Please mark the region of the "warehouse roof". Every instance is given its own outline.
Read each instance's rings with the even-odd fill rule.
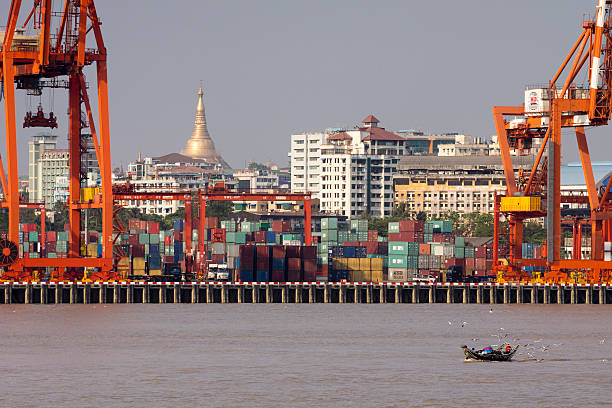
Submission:
[[[398,165],[398,171],[420,170],[453,170],[457,169],[470,170],[503,169],[501,160],[501,156],[469,155],[471,156],[443,156],[421,155],[416,155],[412,156],[406,156],[401,159]],[[532,156],[512,156],[512,160],[515,168],[529,168],[533,165],[534,159]]]

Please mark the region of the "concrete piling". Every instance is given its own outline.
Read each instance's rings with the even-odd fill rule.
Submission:
[[[456,302],[454,292],[459,290],[462,296],[462,303],[468,304],[474,301],[479,304],[487,303],[487,294],[489,294],[488,304],[495,304],[502,290],[504,304],[514,303],[547,304],[554,302],[561,304],[565,303],[565,292],[569,291],[569,303],[574,304],[606,304],[608,285],[548,285],[506,284],[501,287],[495,284],[430,284],[366,283],[327,283],[323,284],[279,283],[210,283],[206,282],[180,283],[159,283],[133,282],[127,283],[77,282],[25,282],[23,283],[5,283],[3,290],[5,304],[17,303],[34,304],[63,303],[65,291],[70,295],[65,298],[70,304],[95,302],[104,303],[112,300],[112,303],[166,303],[168,296],[172,296],[173,303],[213,303],[217,301],[224,303],[244,303],[250,294],[252,303],[270,303],[279,301],[283,303],[348,303],[404,303],[404,290],[409,290],[411,304],[418,304],[422,300],[427,303],[435,303],[441,300],[449,304]],[[152,291],[160,296],[151,296]],[[215,297],[215,293],[220,293],[220,297]]]

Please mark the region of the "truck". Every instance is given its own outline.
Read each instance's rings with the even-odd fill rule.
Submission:
[[[223,281],[221,280],[229,281],[231,276],[230,270],[226,264],[208,264],[207,280],[212,280]]]

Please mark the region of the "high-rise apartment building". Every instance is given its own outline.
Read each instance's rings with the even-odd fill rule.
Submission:
[[[42,169],[40,160],[43,153],[46,151],[55,149],[57,145],[57,136],[49,133],[40,133],[32,137],[32,140],[28,142],[29,153],[28,157],[29,165],[28,196],[30,202],[42,202],[43,198],[43,192]]]
[[[291,150],[289,154],[291,167],[290,166],[291,178],[291,191],[297,193],[311,192],[313,198],[320,198],[320,178],[321,156],[320,150],[322,145],[326,143],[328,137],[332,133],[326,132],[316,132],[314,133],[308,133],[291,135]]]

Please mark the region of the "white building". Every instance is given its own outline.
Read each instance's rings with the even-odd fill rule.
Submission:
[[[238,170],[233,173],[234,180],[235,178],[238,182],[238,186],[239,190],[261,193],[268,192],[272,190],[277,190],[279,187],[279,176],[278,171],[254,170]]]
[[[68,149],[55,149],[42,152],[40,159],[40,165],[42,185],[42,197],[47,207],[52,208],[56,202],[56,198],[67,196],[67,191],[64,187],[57,187],[61,189],[56,191],[56,182],[60,182],[61,186],[65,184],[64,179],[68,180],[69,174],[69,159],[70,155]]]
[[[393,207],[393,176],[397,171],[398,158],[405,154],[405,138],[377,126],[379,122],[372,114],[363,120],[363,127],[329,136],[326,144],[321,146],[321,168],[320,195],[321,211],[351,217],[359,216],[365,212],[378,217],[391,215]]]
[[[31,141],[28,142],[29,152],[29,167],[28,188],[29,202],[43,202],[43,197],[42,167],[40,162],[42,154],[46,151],[55,149],[57,145],[57,136],[47,133],[40,133],[40,134],[33,136]]]
[[[291,135],[291,150],[288,154],[290,158],[291,186],[291,191],[295,193],[300,193],[311,192],[314,198],[320,198],[320,178],[321,158],[320,149],[322,145],[326,143],[328,137],[332,133],[326,132],[317,132],[315,133],[308,133]]]

